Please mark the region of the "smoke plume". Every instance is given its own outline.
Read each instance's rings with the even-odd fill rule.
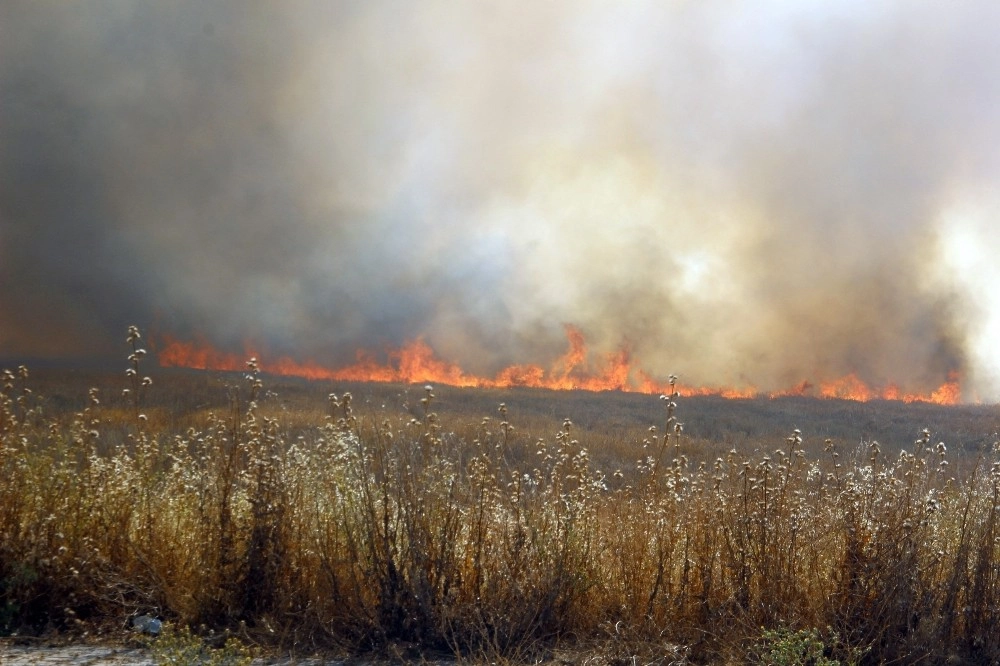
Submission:
[[[514,362],[548,362],[564,350],[564,324],[577,325],[597,355],[624,347],[651,374],[676,373],[693,383],[780,387],[854,373],[868,382],[926,390],[958,372],[970,396],[1000,399],[1000,295],[998,289],[1000,138],[1000,6],[993,2],[443,2],[10,1],[0,4],[0,357],[65,357],[119,354],[128,323],[236,350],[248,339],[271,352],[333,364],[349,361],[358,347],[377,349],[421,337],[442,357],[484,374]]]

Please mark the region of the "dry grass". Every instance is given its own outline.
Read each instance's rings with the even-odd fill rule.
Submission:
[[[960,658],[981,663],[1000,661],[1000,642],[993,625],[1000,596],[997,514],[1000,504],[1000,457],[988,449],[956,475],[948,452],[924,431],[909,450],[886,455],[873,443],[846,450],[831,441],[824,452],[806,453],[798,431],[753,456],[735,450],[697,456],[677,421],[677,396],[664,396],[657,427],[602,445],[600,464],[592,460],[584,433],[569,421],[535,435],[503,404],[485,418],[444,425],[433,389],[415,389],[406,397],[407,411],[355,403],[349,393],[329,396],[326,414],[271,398],[252,364],[239,385],[216,389],[226,402],[206,407],[197,398],[177,409],[145,404],[158,388],[141,379],[141,352],[130,332],[129,393],[104,405],[96,393],[67,416],[46,413],[46,402],[32,393],[27,372],[7,372],[0,393],[0,632],[83,628],[138,613],[154,613],[180,625],[238,632],[251,640],[290,647],[336,646],[402,656],[435,651],[482,659],[536,661],[563,649],[609,663],[743,662],[780,663],[918,662]]]

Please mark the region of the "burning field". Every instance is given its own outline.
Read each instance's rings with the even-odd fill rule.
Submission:
[[[858,401],[889,400],[953,405],[962,402],[961,384],[955,375],[929,393],[904,393],[895,383],[879,388],[868,385],[854,374],[816,384],[806,380],[788,389],[764,392],[751,385],[736,387],[713,387],[678,385],[675,380],[656,381],[640,368],[634,366],[627,348],[607,355],[596,365],[589,362],[585,341],[580,331],[572,326],[566,326],[568,350],[547,369],[539,365],[515,365],[506,367],[490,378],[468,374],[459,365],[441,360],[421,338],[384,354],[386,362],[379,362],[370,350],[358,350],[355,364],[337,368],[327,368],[313,362],[303,363],[284,356],[272,362],[267,361],[248,344],[242,356],[217,350],[206,344],[185,343],[166,336],[157,356],[160,366],[207,370],[242,371],[247,358],[255,358],[260,370],[273,375],[299,377],[315,380],[416,384],[430,382],[460,387],[503,388],[524,387],[557,390],[618,391],[651,394],[677,392],[683,396],[716,396],[733,399],[764,397],[810,396]]]
[[[613,663],[835,663],[1000,662],[994,622],[1000,597],[1000,476],[994,408],[1000,399],[1000,195],[1000,59],[997,2],[670,2],[574,0],[490,3],[289,0],[278,3],[11,0],[0,4],[0,368],[6,368],[0,393],[0,633],[102,632],[140,614],[165,620],[176,638],[201,625],[267,647],[323,646],[401,658],[419,653],[539,663],[568,648]]]
[[[217,658],[266,650],[356,652],[414,659],[445,654],[476,660],[531,662],[572,658],[684,664],[754,660],[769,664],[781,654],[846,662],[1000,658],[992,621],[1000,570],[1000,480],[995,407],[797,397],[682,395],[675,385],[659,396],[639,392],[413,385],[380,375],[377,382],[270,375],[251,358],[240,372],[157,368],[132,329],[126,373],[5,370],[0,401],[0,634],[54,632],[120,641],[127,618],[152,615],[167,622],[160,651],[218,649]],[[229,631],[239,642],[220,649],[219,631]]]

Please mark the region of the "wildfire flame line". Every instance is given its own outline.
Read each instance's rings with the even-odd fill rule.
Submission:
[[[423,339],[416,339],[388,352],[387,362],[379,362],[373,352],[358,350],[354,364],[339,368],[329,368],[311,361],[301,362],[285,356],[272,361],[264,359],[248,345],[243,355],[219,351],[206,342],[185,342],[164,334],[157,356],[160,366],[226,371],[243,371],[248,357],[257,357],[260,370],[270,374],[321,380],[396,383],[436,383],[462,387],[504,388],[527,387],[557,390],[621,391],[653,394],[669,392],[669,382],[658,381],[633,365],[627,347],[605,356],[595,370],[587,364],[588,353],[583,334],[577,328],[567,325],[568,350],[547,369],[533,364],[508,366],[491,378],[467,374],[459,365],[440,359]],[[747,399],[759,397],[806,396],[863,401],[879,399],[952,405],[961,402],[961,391],[958,376],[952,375],[936,389],[928,393],[908,393],[892,383],[880,389],[870,386],[853,373],[837,379],[815,383],[803,382],[784,391],[764,392],[754,386],[734,387],[698,387],[679,385],[676,390],[683,396],[717,396],[734,399]]]

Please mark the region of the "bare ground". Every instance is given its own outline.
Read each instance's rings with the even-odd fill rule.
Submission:
[[[72,645],[56,646],[16,645],[9,642],[0,641],[0,666],[156,666],[148,650],[139,648],[116,646]],[[313,658],[260,658],[253,662],[255,666],[340,666],[342,661]]]

